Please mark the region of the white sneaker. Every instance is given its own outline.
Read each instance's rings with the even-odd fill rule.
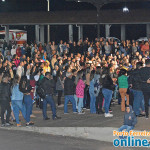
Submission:
[[[107,113],[105,113],[104,116],[107,117],[113,117],[113,114]]]
[[[82,111],[82,112],[77,113],[80,115],[85,114],[86,113]]]
[[[64,105],[62,104],[57,106],[59,107],[58,108],[64,107]]]

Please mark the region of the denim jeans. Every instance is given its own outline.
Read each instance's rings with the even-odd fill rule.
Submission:
[[[77,107],[79,114],[82,110],[83,106],[83,98],[78,98],[75,94],[74,96],[76,104],[76,109]]]
[[[26,121],[26,110],[22,100],[12,100],[12,105],[14,114],[16,121],[17,125],[18,124],[20,123],[19,118],[19,111],[21,111],[24,118]]]
[[[96,109],[95,102],[96,104],[96,99],[95,95],[94,95],[90,93],[90,112],[92,113],[96,113]]]
[[[26,110],[26,121],[27,123],[30,122],[30,117],[32,110],[32,99],[30,95],[24,95],[24,102]]]
[[[140,109],[143,111],[145,111],[144,104],[144,96],[142,91],[134,90],[132,88],[132,91],[134,95],[133,109],[136,115],[139,115],[140,113]]]
[[[50,95],[46,96],[46,97],[43,102],[43,118],[46,119],[47,117],[47,104],[50,104],[51,106],[51,108],[53,116],[51,117],[55,118],[56,116],[56,106],[52,96]]]
[[[123,125],[117,130],[120,132],[121,132],[126,129],[126,132],[128,132],[134,128],[133,126]],[[128,137],[126,136],[123,137],[123,135],[118,137],[121,139],[124,139]]]
[[[69,101],[71,101],[73,110],[73,112],[76,112],[76,105],[74,97],[74,95],[68,95],[66,96],[65,96],[64,109],[64,113],[68,113],[68,106],[67,105]]]
[[[112,90],[111,90],[104,88],[103,87],[102,91],[105,101],[104,105],[105,111],[105,113],[109,113],[109,108],[112,97]]]

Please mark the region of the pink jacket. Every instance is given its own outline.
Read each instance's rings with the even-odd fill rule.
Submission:
[[[84,94],[85,82],[84,84],[83,80],[80,79],[77,84],[76,89],[76,96],[79,98],[84,98]]]

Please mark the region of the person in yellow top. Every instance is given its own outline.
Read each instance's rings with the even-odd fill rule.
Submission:
[[[45,76],[46,71],[47,72],[51,72],[51,69],[49,65],[50,64],[49,61],[45,61],[44,64],[43,72]]]

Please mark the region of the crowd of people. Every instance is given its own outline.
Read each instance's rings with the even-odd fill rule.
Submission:
[[[104,114],[105,117],[113,117],[111,106],[112,102],[117,99],[118,104],[121,105],[121,111],[125,112],[126,105],[132,105],[136,116],[141,117],[145,116],[147,120],[149,116],[150,80],[150,61],[149,57],[150,47],[150,41],[142,42],[140,43],[134,40],[130,41],[131,40],[122,41],[118,43],[112,39],[96,38],[94,41],[90,41],[87,37],[84,41],[80,40],[77,43],[69,41],[68,43],[61,40],[57,45],[54,41],[47,44],[34,44],[30,45],[26,44],[22,46],[4,43],[2,50],[0,53],[0,94],[1,118],[2,126],[10,126],[10,115],[16,122],[18,127],[22,125],[19,120],[19,114],[21,110],[23,116],[26,121],[26,127],[35,124],[30,119],[34,102],[42,107],[43,115],[43,120],[49,120],[47,113],[47,104],[51,105],[53,120],[60,119],[62,118],[57,116],[56,107],[53,95],[57,96],[57,109],[64,106],[64,114],[69,113],[68,108],[68,103],[71,102],[72,104],[73,113],[77,113],[80,115],[85,114],[84,109],[90,110],[90,113],[97,114]],[[64,94],[64,105],[62,102],[62,97]]]

